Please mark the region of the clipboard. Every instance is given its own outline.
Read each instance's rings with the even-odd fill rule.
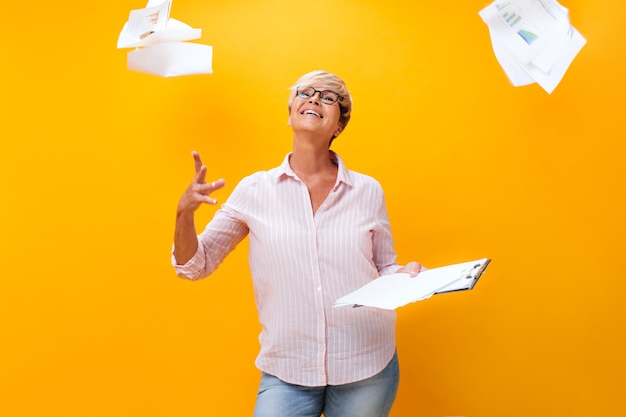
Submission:
[[[468,290],[472,290],[484,272],[491,261],[491,259],[485,258],[478,261],[472,265],[464,279],[458,280],[439,290],[434,293],[436,294],[441,294],[451,292],[461,291]]]
[[[365,306],[393,310],[404,305],[429,298],[433,295],[466,290],[472,290],[492,260],[486,258],[478,260],[445,266],[426,270],[419,273],[417,277],[412,277],[407,273],[399,273],[381,276],[358,289],[336,300],[334,307],[348,306],[357,307]]]

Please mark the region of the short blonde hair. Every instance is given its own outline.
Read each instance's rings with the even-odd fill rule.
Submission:
[[[291,115],[291,107],[299,89],[303,87],[316,85],[320,88],[332,90],[344,98],[337,102],[340,107],[340,116],[339,123],[340,131],[344,130],[350,120],[352,105],[352,98],[343,80],[336,75],[322,70],[314,70],[300,77],[296,83],[290,88],[291,92],[288,103],[288,110]],[[331,141],[337,136],[332,136]]]

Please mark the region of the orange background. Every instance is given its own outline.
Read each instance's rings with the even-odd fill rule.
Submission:
[[[126,50],[116,50],[117,37],[130,9],[145,7],[141,0],[104,2],[7,2],[3,3],[0,124],[0,232],[2,271],[0,285],[0,416],[251,416],[259,376],[253,362],[258,350],[257,325],[244,242],[211,278],[194,284],[177,278],[169,262],[176,203],[193,174],[192,150],[199,150],[209,168],[209,178],[226,178],[227,188],[217,195],[223,202],[243,175],[278,165],[291,145],[291,130],[286,126],[288,87],[303,73],[320,68],[342,75],[355,98],[354,113],[349,126],[333,146],[351,168],[377,177],[385,190],[400,262],[417,259],[431,267],[491,256],[493,263],[474,291],[440,296],[399,309],[398,346],[403,377],[392,417],[613,416],[626,414],[625,388],[624,279],[626,107],[624,20],[626,5],[621,1],[562,1],[570,10],[572,24],[589,40],[551,96],[536,85],[512,88],[494,56],[486,26],[477,14],[489,1],[432,2],[329,0],[315,2],[174,0],[171,16],[203,30],[201,42],[214,46],[214,74],[167,79],[126,71]],[[208,222],[215,208],[203,207],[198,224]]]

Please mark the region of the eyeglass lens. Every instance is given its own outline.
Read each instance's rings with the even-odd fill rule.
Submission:
[[[306,87],[298,90],[298,96],[304,99],[309,98],[313,96],[319,92],[321,101],[327,104],[332,104],[336,102],[340,97],[338,93],[328,90],[321,91],[316,89],[312,87]]]

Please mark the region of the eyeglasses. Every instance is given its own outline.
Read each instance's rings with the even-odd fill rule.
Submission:
[[[317,93],[319,93],[320,99],[323,103],[328,104],[333,104],[338,101],[343,101],[344,97],[333,91],[327,90],[321,91],[316,89],[312,87],[306,87],[297,90],[297,94],[300,98],[305,99],[312,97]]]

